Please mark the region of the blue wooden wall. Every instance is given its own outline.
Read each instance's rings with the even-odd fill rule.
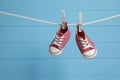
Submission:
[[[103,22],[85,26],[83,28],[89,36],[94,42],[97,48],[98,52],[97,56],[93,59],[89,60],[88,59],[84,59],[78,49],[75,40],[75,36],[76,28],[74,27],[70,27],[71,33],[72,35],[63,52],[62,55],[56,57],[51,55],[50,54],[48,50],[49,45],[54,37],[59,27],[57,26],[46,24],[40,23],[33,21],[18,18],[1,14],[0,15],[0,80],[120,80],[120,24],[120,18],[116,18],[108,21]],[[83,22],[87,22],[100,19],[114,15],[119,14],[120,12],[120,1],[118,0],[0,0],[0,11],[4,11],[8,12],[36,18],[55,22],[60,23],[61,23],[61,10],[65,9],[66,13],[66,20],[70,23],[78,23],[78,13],[81,12],[83,13]]]

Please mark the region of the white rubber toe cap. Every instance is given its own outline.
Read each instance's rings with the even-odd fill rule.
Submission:
[[[53,55],[60,55],[62,51],[52,46],[50,48],[50,53]]]
[[[86,58],[91,58],[95,57],[97,53],[96,49],[92,49],[92,50],[86,52],[82,55]]]

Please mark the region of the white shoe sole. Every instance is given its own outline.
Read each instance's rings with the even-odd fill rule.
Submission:
[[[52,55],[57,56],[61,54],[63,50],[59,51],[61,52],[55,53],[50,52]]]
[[[95,55],[89,56],[82,55],[85,57],[83,58],[90,59],[94,58],[97,54],[97,49],[95,53],[93,54]]]

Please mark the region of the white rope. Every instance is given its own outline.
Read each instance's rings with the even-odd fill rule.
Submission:
[[[110,20],[115,18],[120,17],[120,14],[119,14],[109,17],[98,20],[93,21],[85,23],[83,23],[83,27],[85,25],[88,25],[96,23],[105,21]],[[68,24],[71,26],[75,26],[77,24]]]
[[[51,22],[39,19],[29,17],[20,15],[9,13],[1,11],[0,10],[0,14],[3,14],[16,17],[26,19],[39,22],[44,23],[55,25],[60,25],[57,23]]]
[[[120,17],[120,14],[119,14],[109,17],[98,20],[90,22],[85,23],[82,25],[87,25],[96,23],[105,21],[110,20],[115,18]]]
[[[1,11],[0,10],[0,14],[3,14],[16,17],[21,18],[27,19],[30,20],[39,22],[44,23],[55,25],[58,25],[56,26],[60,25],[60,24],[52,22],[51,22],[44,20],[33,18],[25,16],[14,14]],[[105,21],[110,20],[115,18],[120,17],[120,14],[119,14],[109,17],[98,20],[93,21],[85,23],[83,23],[83,27],[85,25],[88,25],[96,23]],[[67,24],[70,26],[76,26],[76,24]]]

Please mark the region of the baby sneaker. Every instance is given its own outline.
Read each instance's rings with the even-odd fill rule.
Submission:
[[[84,30],[81,29],[80,33],[79,30],[79,24],[77,27],[76,38],[76,42],[80,51],[81,51],[82,55],[86,58],[92,58],[96,56],[97,52],[97,51],[94,44],[91,40],[86,34],[84,31]]]
[[[55,38],[54,38],[49,47],[49,51],[52,55],[56,55],[56,56],[61,54],[64,48],[70,37],[71,33],[69,29],[68,30],[67,22],[64,23],[64,28],[63,30],[63,25],[61,25],[61,26],[57,33],[56,34]]]

